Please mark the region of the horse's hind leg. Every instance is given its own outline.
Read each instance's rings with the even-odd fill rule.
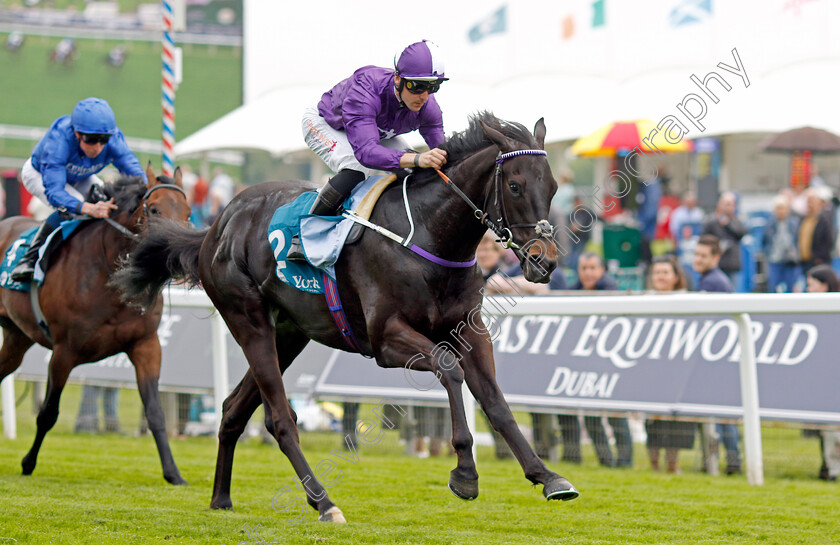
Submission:
[[[134,365],[139,392],[144,406],[146,419],[155,441],[161,462],[165,480],[174,485],[185,485],[189,484],[182,477],[172,455],[165,426],[165,419],[161,406],[158,387],[161,359],[161,350],[159,338],[155,335],[135,343],[126,353]]]
[[[34,343],[19,329],[15,326],[10,324],[4,324],[2,348],[0,348],[0,383],[4,378],[12,373],[19,367],[26,352]]]
[[[281,449],[291,463],[299,479],[306,489],[308,503],[319,511],[319,521],[345,522],[343,514],[330,500],[325,489],[317,480],[301,450],[296,425],[285,393],[275,340],[276,332],[261,301],[247,291],[225,294],[229,301],[220,300],[207,291],[222,314],[229,329],[245,355],[264,402],[271,411],[274,435]]]
[[[230,491],[234,454],[237,441],[245,429],[250,418],[262,401],[261,395],[250,368],[241,381],[223,404],[223,415],[219,435],[219,445],[211,508],[216,509],[232,509]],[[278,351],[279,367],[282,373],[286,369],[303,349],[310,340],[301,334],[297,338],[282,336],[278,332],[276,340]],[[275,436],[271,410],[268,405],[264,404],[266,419],[266,428]],[[289,405],[292,421],[296,423],[296,416]]]
[[[48,380],[45,398],[36,420],[37,424],[36,436],[32,447],[22,461],[22,471],[24,475],[31,475],[35,468],[38,454],[44,438],[47,433],[55,424],[58,418],[60,397],[70,373],[76,362],[72,355],[60,346],[55,346],[48,366]]]
[[[245,429],[250,418],[261,403],[260,392],[249,368],[241,381],[223,403],[223,413],[221,425],[219,432],[219,442],[212,498],[210,508],[215,509],[231,509],[230,487],[236,442]]]

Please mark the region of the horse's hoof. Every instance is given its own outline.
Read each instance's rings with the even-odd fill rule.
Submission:
[[[333,506],[322,515],[318,517],[319,522],[347,523],[345,519],[341,510],[337,506]]]
[[[451,473],[448,485],[451,492],[459,498],[465,500],[474,500],[478,495],[478,479],[467,479],[461,478]]]
[[[568,501],[577,498],[580,494],[572,484],[568,480],[559,476],[547,482],[544,486],[543,493],[547,500],[559,500]]]
[[[31,475],[34,471],[36,464],[34,461],[30,461],[26,458],[24,458],[21,463],[22,469],[22,474],[26,476]]]
[[[165,480],[169,483],[176,486],[189,486],[188,482],[179,475],[174,476],[176,477],[166,477],[165,475]]]
[[[225,499],[214,499],[211,503],[210,508],[214,510],[232,510],[233,508],[232,502],[229,497]]]

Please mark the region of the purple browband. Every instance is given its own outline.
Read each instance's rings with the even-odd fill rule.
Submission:
[[[540,150],[535,150],[530,149],[526,150],[519,150],[502,154],[497,160],[495,164],[500,164],[506,159],[518,156],[525,155],[536,155],[547,156],[547,152]]]
[[[471,261],[465,262],[458,262],[446,260],[438,257],[413,244],[409,249],[424,258],[436,264],[451,268],[468,268],[474,266],[477,261],[475,257]]]

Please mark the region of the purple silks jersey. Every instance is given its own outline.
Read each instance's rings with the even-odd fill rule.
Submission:
[[[418,129],[428,146],[433,149],[445,141],[441,111],[433,95],[417,113],[401,106],[394,89],[394,71],[373,66],[359,68],[350,78],[343,80],[323,95],[317,110],[330,126],[337,130],[344,130],[359,162],[368,168],[391,171],[399,169],[399,161],[404,151],[389,149],[380,145],[380,141]]]

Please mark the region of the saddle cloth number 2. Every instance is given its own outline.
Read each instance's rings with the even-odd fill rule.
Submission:
[[[278,229],[271,232],[268,237],[270,243],[277,241],[277,243],[273,250],[274,252],[275,259],[277,263],[276,273],[279,278],[285,282],[288,282],[288,280],[282,271],[286,268],[286,264],[285,260],[280,260],[279,257],[285,248],[286,242],[286,238],[282,229]]]

